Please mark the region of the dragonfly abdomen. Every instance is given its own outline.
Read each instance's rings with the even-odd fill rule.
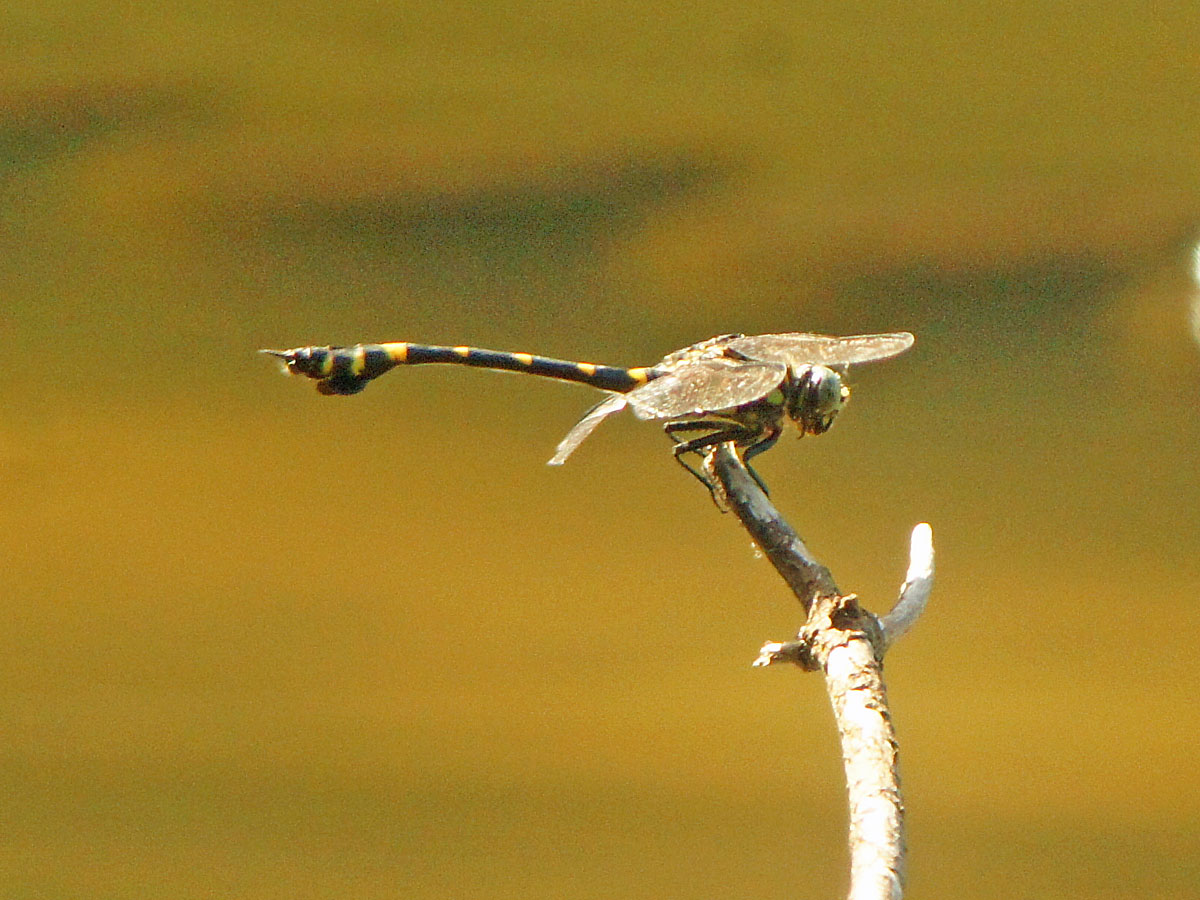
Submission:
[[[661,374],[658,370],[647,368],[622,368],[465,346],[455,347],[399,342],[380,344],[361,344],[350,347],[305,347],[284,351],[264,351],[283,360],[289,371],[319,380],[318,389],[323,394],[354,394],[362,390],[369,381],[399,365],[452,364],[523,373],[586,384],[603,390],[626,392],[642,385]]]

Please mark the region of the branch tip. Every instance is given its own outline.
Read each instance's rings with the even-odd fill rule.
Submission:
[[[922,579],[932,580],[934,573],[934,554],[932,528],[928,523],[921,523],[913,528],[910,544],[910,563],[905,582],[912,582]]]
[[[885,649],[910,629],[924,611],[931,592],[935,576],[935,559],[931,526],[926,523],[920,523],[913,530],[910,543],[910,557],[908,570],[897,601],[892,610],[879,620]]]

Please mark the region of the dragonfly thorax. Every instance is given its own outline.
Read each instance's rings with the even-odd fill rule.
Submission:
[[[802,433],[822,434],[830,428],[834,419],[849,399],[850,391],[843,381],[842,375],[833,369],[822,365],[791,366],[784,387],[787,417],[799,427]]]

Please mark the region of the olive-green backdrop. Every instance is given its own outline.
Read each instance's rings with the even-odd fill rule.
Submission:
[[[903,575],[910,528],[933,524],[940,576],[928,614],[887,659],[909,811],[913,898],[1192,898],[1200,891],[1199,679],[1193,645],[1200,630],[1200,314],[1188,266],[1200,210],[1200,24],[1193,5],[1114,2],[1074,11],[1042,3],[582,2],[100,3],[11,0],[0,13],[0,637],[0,898],[79,898],[682,898],[834,897],[845,889],[845,815],[838,746],[819,677],[748,667],[762,640],[786,638],[800,623],[797,606],[741,532],[671,460],[665,436],[628,416],[606,423],[561,470],[543,464],[594,393],[578,386],[446,367],[395,371],[357,398],[320,398],[306,380],[282,378],[256,348],[379,340],[465,343],[622,365],[651,364],[668,351],[724,331],[915,332],[911,353],[851,372],[856,397],[828,436],[782,441],[758,465],[778,504],[847,589],[885,610]]]

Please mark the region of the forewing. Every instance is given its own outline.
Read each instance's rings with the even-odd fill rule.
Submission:
[[[596,428],[606,417],[623,409],[628,401],[625,394],[612,394],[585,414],[559,444],[553,457],[547,464],[552,465],[562,465],[574,451]]]
[[[781,383],[787,372],[786,365],[776,362],[752,362],[718,359],[702,359],[685,365],[624,395],[637,416],[642,419],[670,418],[725,409],[754,401],[768,394]]]
[[[849,336],[841,337],[802,333],[767,334],[738,338],[729,342],[728,349],[755,360],[776,361],[795,366],[809,364],[833,366],[861,363],[890,357],[903,352],[913,345],[915,339],[909,332]]]

